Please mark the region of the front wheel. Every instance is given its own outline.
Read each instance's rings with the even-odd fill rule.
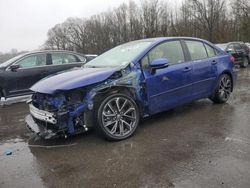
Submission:
[[[210,97],[211,100],[216,103],[223,103],[227,102],[229,98],[232,91],[232,82],[231,78],[228,74],[224,74],[220,76],[218,83],[218,85],[214,94],[214,96]]]
[[[101,102],[98,111],[98,128],[100,132],[106,139],[111,140],[116,140],[116,141],[125,139],[131,136],[135,131],[138,126],[139,120],[139,111],[137,105],[133,99],[130,96],[122,94],[117,93],[107,97]]]

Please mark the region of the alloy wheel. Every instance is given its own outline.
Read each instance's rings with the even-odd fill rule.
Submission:
[[[136,124],[137,120],[137,114],[135,105],[128,99],[124,97],[120,96],[119,97],[115,97],[108,100],[106,104],[104,106],[102,112],[102,123],[104,127],[105,130],[110,134],[116,137],[124,137],[134,131],[134,128]]]
[[[221,79],[220,81],[219,90],[219,94],[222,100],[226,101],[230,97],[232,86],[231,79],[228,75],[224,75]]]

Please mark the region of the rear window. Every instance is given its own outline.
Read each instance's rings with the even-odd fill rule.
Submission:
[[[206,44],[204,44],[207,52],[208,57],[212,57],[216,55],[215,54],[214,48]]]
[[[198,60],[207,58],[207,53],[205,48],[202,42],[196,41],[187,40],[184,42],[186,42],[191,58],[191,60]]]
[[[223,52],[215,48],[214,50],[215,50],[216,55],[220,55],[224,53]]]
[[[78,58],[77,60],[76,56],[69,54],[59,53],[55,53],[51,55],[52,59],[52,64],[55,65],[59,65],[73,63],[78,61]]]

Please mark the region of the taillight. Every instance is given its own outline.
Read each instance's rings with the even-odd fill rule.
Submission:
[[[230,60],[233,62],[235,62],[235,58],[232,56],[230,56]]]

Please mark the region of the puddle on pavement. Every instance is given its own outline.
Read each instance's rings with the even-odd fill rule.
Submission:
[[[38,169],[39,167],[37,164],[36,158],[33,155],[28,147],[28,144],[23,140],[18,138],[16,139],[6,140],[5,142],[0,144],[0,170],[1,168],[0,175],[0,187],[45,187],[44,184],[39,175]],[[8,149],[12,151],[12,155],[5,155],[4,152],[7,148]]]

